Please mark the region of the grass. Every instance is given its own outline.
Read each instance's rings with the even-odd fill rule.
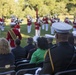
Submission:
[[[21,41],[21,46],[23,47],[27,44],[26,41],[28,37],[32,37],[35,36],[35,28],[33,23],[32,25],[32,29],[31,33],[28,34],[27,31],[27,25],[25,23],[20,25],[21,29],[22,40]],[[0,31],[0,38],[3,37],[5,37],[5,39],[8,31],[9,29],[10,31],[10,25],[8,25],[8,22],[5,27],[5,30],[4,31]],[[49,31],[46,32],[45,30],[41,30],[41,36],[44,36],[46,34],[50,34],[50,24],[49,26]]]
[[[26,18],[24,18],[24,19],[21,25],[20,24],[21,30],[22,39],[21,42],[21,46],[23,47],[27,44],[26,41],[28,37],[32,37],[35,36],[35,28],[33,23],[32,25],[32,29],[31,33],[28,34],[27,31]],[[6,22],[5,30],[2,32],[0,30],[0,38],[3,37],[7,38],[6,37],[7,33],[10,28],[9,22],[10,24],[10,19],[7,19]],[[44,36],[46,34],[50,34],[51,33],[50,28],[50,24],[49,27],[49,31],[45,32],[47,31],[41,30],[41,36]],[[66,15],[62,15],[58,17],[63,21],[65,20],[63,19],[67,16]],[[73,20],[73,14],[72,16],[68,15],[71,20]],[[55,40],[52,42],[55,43]]]

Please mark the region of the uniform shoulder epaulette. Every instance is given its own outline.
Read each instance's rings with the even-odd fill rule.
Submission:
[[[57,46],[57,44],[54,44],[50,49],[56,48]]]

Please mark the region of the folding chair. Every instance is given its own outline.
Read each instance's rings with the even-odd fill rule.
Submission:
[[[4,67],[0,67],[0,73],[3,72],[12,71],[10,70],[15,70],[15,65],[9,66],[11,65],[7,65]]]
[[[19,69],[24,69],[35,68],[36,66],[36,64],[34,63],[23,63],[25,64],[21,64],[16,67],[16,71],[21,70]]]
[[[58,72],[54,75],[76,75],[76,69],[72,69],[74,70],[69,70]]]
[[[22,75],[29,74],[27,75],[31,74],[34,75],[36,70],[39,68],[37,66],[36,68],[24,69],[19,70],[16,74],[17,75]]]
[[[15,62],[21,61],[24,60],[28,60],[26,58],[23,58],[15,60]]]
[[[39,62],[41,63],[37,63],[36,66],[37,67],[43,67],[43,62]]]
[[[20,60],[22,61],[18,61],[14,64],[17,66],[20,64],[27,63],[29,63],[30,60]]]
[[[15,71],[13,70],[9,71],[8,71],[0,73],[0,75],[15,75]]]
[[[7,75],[7,74],[11,75],[15,75],[15,65],[9,66],[11,65],[7,65],[4,67],[0,67],[0,75]]]

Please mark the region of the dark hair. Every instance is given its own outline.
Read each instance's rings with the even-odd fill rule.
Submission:
[[[38,47],[41,49],[44,49],[42,50],[48,49],[48,42],[46,38],[44,37],[39,37],[37,40]]]
[[[33,38],[29,37],[27,40],[27,43],[32,44],[33,42]]]
[[[16,39],[15,42],[15,43],[18,47],[21,43],[20,39]]]
[[[52,43],[53,42],[53,38],[47,38],[48,43]]]

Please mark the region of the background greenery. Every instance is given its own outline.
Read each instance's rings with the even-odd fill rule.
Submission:
[[[12,0],[0,0],[0,16],[4,15],[5,16],[8,18],[13,14],[19,17],[27,17],[25,16],[29,14],[33,17],[35,17],[35,11],[37,7],[39,11],[39,15],[42,16],[49,14],[53,15],[54,14],[63,15],[68,14],[66,15],[70,14],[74,14],[72,15],[76,14],[76,0],[16,0],[18,1]]]

